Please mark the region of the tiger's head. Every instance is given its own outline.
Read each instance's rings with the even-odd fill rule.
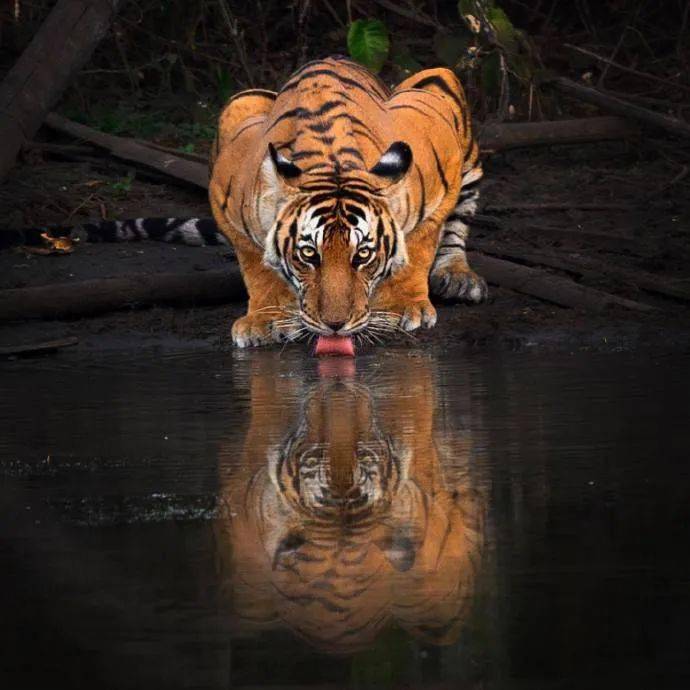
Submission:
[[[404,221],[399,218],[404,196],[403,181],[412,163],[412,149],[403,142],[395,142],[369,171],[348,162],[342,165],[334,159],[328,164],[318,164],[307,171],[283,156],[271,144],[262,168],[263,193],[260,213],[262,226],[267,229],[264,261],[279,272],[297,294],[299,310],[293,325],[321,335],[355,335],[384,315],[371,314],[370,297],[378,283],[407,263]]]
[[[380,431],[373,410],[373,403],[367,388],[351,381],[326,381],[310,392],[305,404],[304,412],[296,429],[279,445],[272,449],[268,466],[275,486],[283,486],[283,496],[293,509],[309,519],[326,522],[343,521],[353,526],[363,523],[389,508],[406,465],[407,454],[395,447],[394,440]]]

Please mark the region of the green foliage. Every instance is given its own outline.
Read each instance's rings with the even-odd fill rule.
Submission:
[[[218,100],[221,105],[227,102],[235,90],[235,88],[231,74],[226,68],[216,67],[216,75]]]
[[[112,108],[95,106],[87,113],[80,110],[67,108],[64,112],[66,117],[95,128],[103,132],[119,136],[132,136],[140,138],[153,138],[159,133],[163,126],[160,114],[140,111],[135,111],[125,107]]]
[[[501,73],[500,56],[498,52],[494,51],[484,56],[481,62],[481,81],[482,87],[488,96],[494,97],[500,95],[501,81]]]
[[[216,134],[216,130],[215,121],[213,123],[195,122],[181,122],[176,127],[180,137],[184,139],[189,139],[193,141],[200,140],[204,140],[209,141],[213,140]]]
[[[504,11],[500,8],[495,6],[490,6],[488,14],[488,18],[495,30],[498,43],[509,55],[513,55],[517,53],[519,48],[518,36],[518,32]]]
[[[349,27],[347,39],[348,50],[351,57],[373,71],[378,72],[385,62],[388,56],[390,45],[387,28],[380,20],[362,20],[355,20]]]
[[[120,180],[109,185],[113,193],[117,196],[121,197],[125,197],[131,190],[132,184],[135,178],[134,173],[130,173],[125,177],[120,179]]]

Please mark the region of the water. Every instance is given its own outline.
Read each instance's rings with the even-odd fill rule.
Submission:
[[[0,540],[0,683],[10,689],[63,685],[88,688],[683,688],[690,682],[687,625],[690,612],[688,477],[690,359],[602,355],[553,356],[379,351],[356,360],[314,360],[290,350],[234,354],[152,355],[83,361],[72,355],[1,363]]]

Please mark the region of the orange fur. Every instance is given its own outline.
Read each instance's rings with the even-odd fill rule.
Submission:
[[[428,278],[445,285],[451,277],[472,286],[481,280],[467,266],[463,246],[435,264],[445,221],[457,203],[464,179],[481,177],[478,148],[472,136],[468,110],[463,90],[454,74],[446,69],[427,70],[405,80],[392,92],[362,67],[340,57],[305,64],[277,94],[261,90],[245,91],[232,99],[221,114],[218,137],[213,149],[210,199],[215,219],[236,250],[249,295],[248,313],[233,325],[233,340],[241,346],[300,336],[303,332],[354,334],[371,328],[384,333],[400,326],[408,330],[435,325],[436,313],[429,299]]]

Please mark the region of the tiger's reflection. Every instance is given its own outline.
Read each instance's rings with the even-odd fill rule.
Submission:
[[[427,643],[446,644],[456,640],[470,602],[483,540],[483,500],[471,484],[469,437],[459,434],[434,438],[436,391],[433,361],[399,355],[386,359],[385,381],[369,381],[367,376],[323,377],[311,386],[281,374],[279,360],[263,358],[255,364],[251,377],[252,420],[246,436],[240,471],[236,466],[222,479],[223,518],[220,522],[220,550],[232,592],[233,607],[241,619],[268,626],[284,625],[323,651],[345,654],[369,646],[382,628],[394,622]]]

